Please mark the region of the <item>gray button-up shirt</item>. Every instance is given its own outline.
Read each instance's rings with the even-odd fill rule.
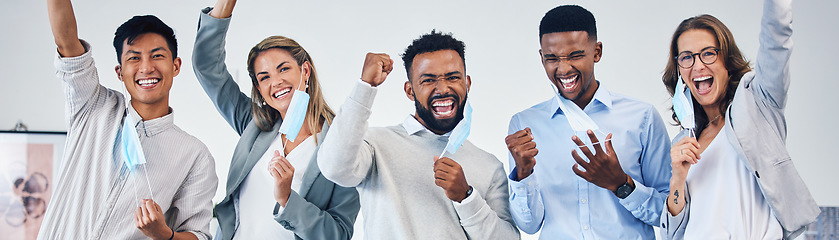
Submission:
[[[68,133],[63,159],[39,234],[38,239],[147,239],[136,227],[134,213],[138,205],[137,198],[152,196],[164,211],[167,225],[174,230],[191,232],[201,239],[210,239],[209,224],[212,217],[212,199],[217,187],[214,160],[204,144],[173,124],[173,113],[143,122],[133,108],[126,109],[124,96],[118,92],[100,85],[89,45],[83,41],[87,52],[77,57],[63,58],[57,55],[55,62],[57,77],[62,80],[66,101],[66,118]],[[127,113],[132,115],[147,163],[131,173],[120,158],[120,130]]]

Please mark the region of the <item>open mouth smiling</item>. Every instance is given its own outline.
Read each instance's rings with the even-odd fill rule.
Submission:
[[[704,95],[710,93],[711,90],[714,82],[714,78],[709,75],[705,75],[707,76],[704,76],[693,78],[694,85],[699,95]]]
[[[290,87],[286,87],[277,91],[272,94],[272,97],[276,99],[282,99],[286,97],[291,91],[291,89]]]
[[[575,75],[568,78],[557,77],[560,83],[560,86],[565,90],[569,90],[573,89],[577,86],[579,75]]]
[[[440,119],[444,119],[454,117],[455,113],[454,103],[455,103],[454,99],[448,98],[442,99],[432,101],[432,112],[436,118]]]

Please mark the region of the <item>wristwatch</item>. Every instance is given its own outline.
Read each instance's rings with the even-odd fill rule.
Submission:
[[[614,193],[618,198],[623,199],[624,199],[630,195],[634,190],[634,186],[632,186],[629,182],[629,178],[627,178],[627,182],[626,182],[617,188],[614,192]]]
[[[468,189],[467,188],[466,196],[463,198],[465,199],[467,198],[472,194],[473,190],[472,186],[470,185]]]

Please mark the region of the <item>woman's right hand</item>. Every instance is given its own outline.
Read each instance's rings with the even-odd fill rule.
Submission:
[[[696,139],[691,137],[685,137],[671,147],[671,163],[673,178],[678,179],[685,180],[690,167],[698,162],[700,158],[700,146]]]
[[[285,207],[290,196],[291,190],[291,183],[293,179],[294,172],[294,168],[288,160],[280,154],[279,150],[275,150],[274,156],[269,163],[269,173],[274,179],[274,199],[283,207]]]

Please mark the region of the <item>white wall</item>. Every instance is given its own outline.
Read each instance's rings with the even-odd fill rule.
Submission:
[[[515,113],[552,96],[538,56],[538,23],[545,12],[558,4],[554,1],[529,1],[525,4],[514,1],[452,1],[431,0],[411,2],[391,1],[256,1],[239,1],[228,35],[228,66],[248,94],[250,87],[246,72],[245,57],[250,47],[268,35],[284,35],[298,40],[313,56],[329,103],[336,111],[359,76],[365,52],[387,52],[399,65],[379,91],[370,122],[372,127],[399,124],[414,108],[402,91],[402,84],[406,79],[399,55],[412,39],[435,28],[447,32],[466,43],[467,72],[474,79],[470,95],[475,111],[471,141],[508,163],[504,139],[509,118]],[[609,89],[655,104],[665,120],[669,119],[669,98],[660,80],[666,59],[669,37],[682,19],[701,13],[712,13],[728,25],[748,59],[755,60],[762,1],[695,1],[681,4],[676,1],[654,0],[641,3],[635,1],[571,2],[581,4],[593,12],[598,22],[599,39],[605,45],[602,61],[596,65],[596,77]],[[839,1],[799,1],[794,6],[795,50],[792,61],[792,82],[787,110],[789,130],[788,148],[802,176],[820,205],[839,206],[839,194],[835,191],[837,163],[829,152],[839,128],[827,126],[839,117],[829,95],[839,84],[830,74],[836,67],[839,48],[832,43],[839,35],[839,29],[833,26],[839,19],[833,12],[839,8]],[[176,114],[176,124],[205,142],[215,156],[220,183],[225,182],[232,151],[238,137],[216,111],[197,82],[191,68],[191,52],[197,26],[199,9],[214,4],[212,0],[80,1],[74,2],[81,38],[92,43],[102,85],[119,90],[120,86],[112,69],[117,64],[111,43],[116,27],[133,15],[155,14],[175,29],[180,42],[180,57],[184,59],[183,69],[172,90],[171,104]],[[52,62],[55,49],[43,0],[4,0],[4,7],[0,9],[0,54],[0,72],[3,76],[0,98],[0,129],[11,129],[19,119],[28,125],[30,130],[64,131],[63,93],[55,77]],[[222,184],[214,200],[220,202],[224,189]],[[676,127],[669,127],[672,136]]]

